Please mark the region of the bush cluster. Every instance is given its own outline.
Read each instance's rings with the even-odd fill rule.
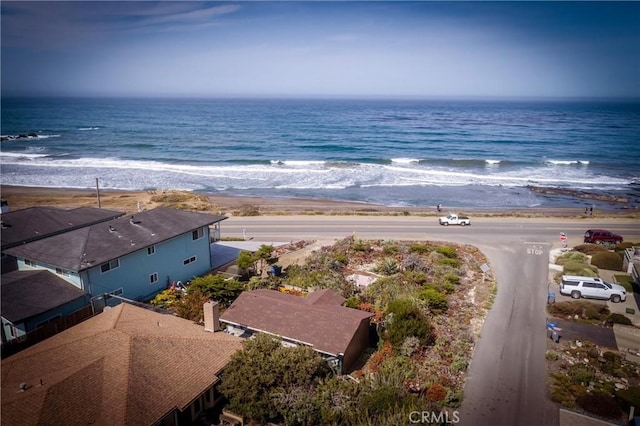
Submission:
[[[577,315],[583,318],[588,318],[598,320],[603,320],[607,318],[610,313],[606,305],[602,304],[598,304],[583,300],[574,301],[558,302],[548,306],[549,312],[553,315],[561,317],[573,316]]]
[[[598,271],[597,267],[580,262],[569,260],[564,264],[563,269],[563,273],[567,275],[576,275],[592,277],[598,277],[597,271]]]
[[[426,288],[419,293],[420,298],[425,301],[430,311],[436,314],[440,314],[446,312],[448,309],[448,303],[444,294],[434,288]]]
[[[619,418],[622,414],[619,406],[615,399],[609,395],[601,393],[588,394],[581,395],[576,398],[576,404],[586,411],[603,417],[612,418]]]
[[[574,250],[583,253],[587,255],[592,255],[599,252],[606,251],[608,250],[604,247],[600,245],[594,244],[583,244],[574,247]]]
[[[568,261],[572,261],[580,263],[587,263],[588,259],[588,256],[578,251],[570,251],[563,254],[557,258],[555,263],[559,265],[565,265]]]
[[[604,252],[599,252],[593,255],[591,260],[591,264],[599,268],[608,270],[621,271],[623,266],[623,260],[621,256],[617,253],[608,251],[602,251]]]
[[[421,345],[432,344],[433,336],[433,331],[430,323],[427,318],[418,307],[411,300],[405,299],[398,299],[392,301],[388,304],[387,313],[390,317],[390,322],[387,326],[386,333],[387,338],[394,348],[400,350],[404,342],[407,337],[414,336],[418,338]]]

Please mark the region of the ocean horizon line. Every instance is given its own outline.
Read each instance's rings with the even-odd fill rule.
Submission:
[[[177,94],[101,94],[2,94],[0,100],[41,99],[72,100],[76,99],[97,100],[179,100],[183,101],[194,100],[200,101],[211,100],[219,100],[223,101],[236,100],[293,101],[297,100],[304,101],[387,101],[446,102],[493,102],[516,103],[520,102],[563,103],[609,103],[640,104],[640,98],[632,96],[626,97],[557,96],[525,96],[515,95],[493,96],[445,95],[386,95],[382,94],[362,95],[355,95],[293,94],[289,95],[284,94]]]

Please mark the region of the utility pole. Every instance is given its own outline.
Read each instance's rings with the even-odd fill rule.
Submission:
[[[98,208],[101,208],[100,194],[98,178],[96,176],[96,184],[97,196]]]

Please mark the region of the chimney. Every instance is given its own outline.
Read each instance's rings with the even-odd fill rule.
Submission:
[[[204,330],[210,332],[215,332],[220,331],[219,312],[219,307],[218,302],[208,301],[203,305],[204,313]]]

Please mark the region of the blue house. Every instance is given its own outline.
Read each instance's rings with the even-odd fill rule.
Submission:
[[[113,219],[124,215],[124,212],[88,207],[81,207],[70,209],[65,209],[54,207],[32,207],[8,212],[3,211],[1,217],[0,245],[2,252],[2,274],[18,269],[15,257],[4,254],[6,249],[48,237]]]
[[[87,293],[52,273],[46,270],[32,270],[30,271],[13,271],[2,275],[1,286],[1,340],[3,344],[20,337],[33,330],[43,325],[66,316],[88,305],[89,301]]]
[[[173,282],[190,280],[211,270],[210,241],[218,238],[220,222],[227,217],[161,207],[141,212],[134,216],[117,218],[28,243],[7,249],[6,253],[17,258],[19,270],[46,269],[94,297],[109,293],[136,300],[148,300]]]

